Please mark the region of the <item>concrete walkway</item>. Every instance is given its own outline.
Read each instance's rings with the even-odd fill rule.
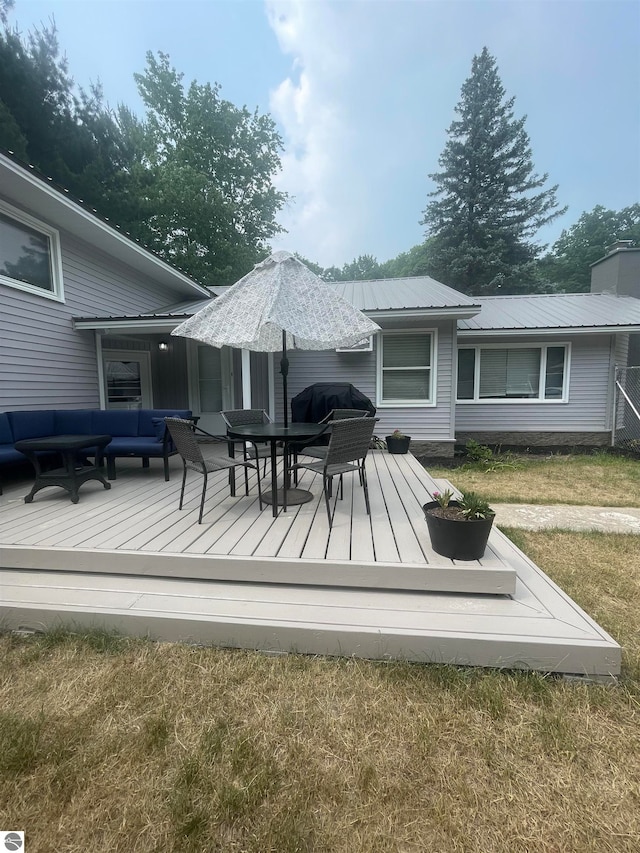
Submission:
[[[608,507],[556,505],[501,504],[492,502],[492,506],[496,511],[496,525],[535,530],[553,528],[561,528],[582,531],[596,530],[606,532],[640,534],[640,508],[622,507]]]

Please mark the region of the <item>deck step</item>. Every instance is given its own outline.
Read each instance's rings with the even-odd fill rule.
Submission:
[[[400,592],[277,586],[51,572],[0,571],[3,599],[0,614],[4,630],[45,631],[62,626],[77,630],[107,629],[129,636],[142,636],[157,640],[254,649],[271,652],[291,652],[376,659],[390,659],[523,669],[604,677],[613,677],[619,670],[620,647],[579,620],[549,620],[548,615],[506,597],[484,596],[475,597],[428,593],[421,596]]]
[[[186,579],[327,587],[342,587],[422,592],[426,591],[507,595],[515,593],[516,573],[497,552],[498,548],[494,540],[494,549],[481,564],[477,561],[459,562],[435,556],[433,563],[407,564],[372,562],[277,559],[267,557],[171,553],[166,551],[152,555],[138,551],[120,551],[116,561],[110,551],[75,548],[42,548],[8,545],[2,548],[3,567],[17,569],[35,569],[90,573],[106,573]]]

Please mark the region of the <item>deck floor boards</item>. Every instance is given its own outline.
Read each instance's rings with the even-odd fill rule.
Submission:
[[[259,648],[497,666],[512,666],[606,677],[619,673],[620,647],[497,529],[493,529],[486,555],[479,561],[457,564],[432,552],[421,506],[444,484],[435,482],[413,456],[371,452],[366,463],[372,515],[365,512],[364,491],[356,475],[345,475],[343,500],[336,480],[332,499],[333,525],[329,530],[320,475],[301,469],[299,487],[312,491],[313,499],[273,518],[270,505],[259,512],[255,473],[251,472],[249,496],[245,496],[243,475],[236,476],[236,497],[231,498],[225,471],[209,477],[203,524],[196,523],[203,479],[189,472],[183,511],[177,510],[183,469],[177,456],[171,460],[171,481],[165,482],[160,467],[142,468],[138,460],[118,460],[118,475],[110,490],[90,481],[81,488],[79,504],[73,505],[64,490],[52,488],[38,492],[32,504],[23,504],[29,481],[8,484],[0,500],[0,623],[6,627],[25,625],[46,626],[64,619],[89,626],[98,618],[115,629],[160,637]],[[270,488],[269,470],[262,489]]]

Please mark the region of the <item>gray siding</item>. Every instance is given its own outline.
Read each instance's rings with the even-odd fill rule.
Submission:
[[[73,330],[73,316],[135,314],[161,307],[176,298],[168,288],[158,286],[153,280],[142,277],[117,260],[93,249],[61,230],[60,235],[65,303],[59,302],[0,284],[0,410],[57,407],[62,408],[99,407],[98,375],[93,332]]]
[[[103,354],[113,350],[137,351],[150,352],[153,405],[157,408],[175,408],[186,409],[190,407],[186,348],[187,339],[179,337],[172,337],[167,334],[155,334],[142,337],[104,337],[102,341]],[[169,352],[161,352],[157,345],[162,341],[169,342]]]
[[[252,408],[261,408],[268,412],[269,406],[268,365],[268,355],[264,353],[250,352],[251,388]]]
[[[607,429],[610,418],[610,383],[612,356],[612,335],[583,335],[571,337],[544,338],[544,343],[571,342],[569,399],[568,403],[457,403],[456,408],[456,430],[460,432],[512,431],[571,432],[593,432]],[[464,338],[464,345],[484,344],[492,342],[488,338],[474,339]],[[522,338],[505,339],[499,338],[492,341],[501,343],[522,343]]]
[[[438,345],[436,377],[437,387],[437,405],[432,407],[379,407],[377,412],[380,422],[377,426],[376,434],[383,436],[398,428],[415,440],[428,441],[446,441],[453,438],[454,429],[452,407],[452,369],[454,321],[448,321],[430,325],[437,330]],[[333,350],[320,352],[310,351],[295,351],[289,354],[290,365],[288,381],[289,400],[312,383],[320,382],[350,382],[370,399],[378,407],[376,396],[377,343],[374,337],[374,351],[370,353],[357,352],[338,353]],[[281,421],[283,409],[281,377],[279,373],[280,353],[274,355],[276,402],[276,418]],[[415,327],[424,329],[427,325],[424,320]]]

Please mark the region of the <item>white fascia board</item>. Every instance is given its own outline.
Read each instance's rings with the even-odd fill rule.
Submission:
[[[623,333],[627,332],[631,333],[640,331],[640,324],[629,326],[605,326],[581,327],[535,328],[506,328],[474,330],[462,330],[458,329],[457,334],[458,338],[513,336],[515,335],[537,337],[550,335],[583,334],[610,334],[619,332]]]
[[[424,318],[467,319],[475,316],[481,311],[481,306],[471,306],[467,307],[461,307],[410,309],[393,309],[377,310],[367,309],[363,310],[364,314],[374,320],[380,319],[403,318]]]
[[[115,226],[101,220],[99,216],[85,209],[70,197],[65,197],[64,192],[47,183],[47,179],[30,172],[0,153],[0,174],[4,169],[7,174],[2,178],[1,185],[14,201],[19,202],[34,210],[55,227],[65,229],[82,240],[121,260],[149,277],[154,278],[182,293],[210,296],[208,289],[155,255],[118,230]],[[10,177],[13,182],[13,193],[7,181]],[[20,184],[24,190],[18,192]]]
[[[117,319],[101,318],[86,320],[73,320],[73,328],[79,330],[96,330],[104,332],[108,332],[122,330],[130,330],[134,329],[141,332],[150,332],[154,330],[172,330],[191,315],[186,315],[182,317],[168,318],[156,318],[150,317],[143,320],[139,318],[123,319]]]

